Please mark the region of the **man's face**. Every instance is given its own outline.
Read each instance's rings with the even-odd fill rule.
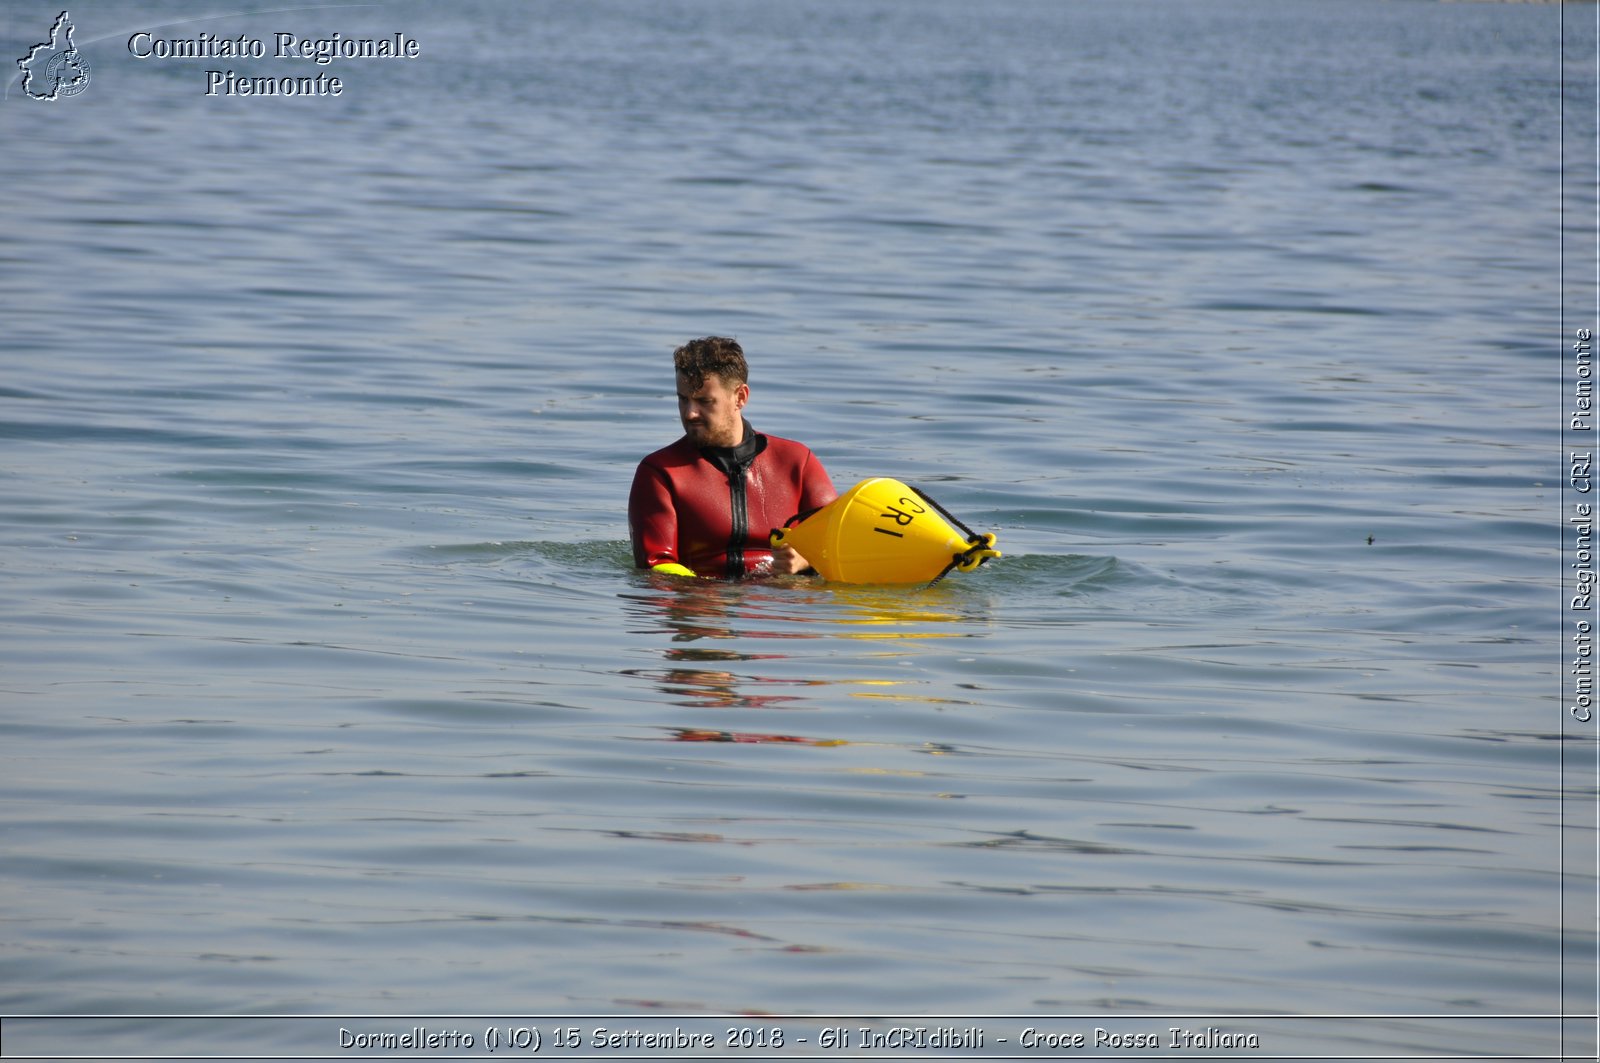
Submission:
[[[742,383],[730,386],[714,373],[706,376],[697,389],[681,374],[676,377],[679,411],[684,430],[692,442],[701,447],[733,447],[743,442],[742,408],[748,399],[749,387]]]

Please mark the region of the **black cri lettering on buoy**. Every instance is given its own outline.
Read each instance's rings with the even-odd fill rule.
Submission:
[[[911,523],[916,515],[925,513],[926,509],[910,499],[902,497],[898,503],[913,512],[907,513],[893,507],[879,516],[893,518],[898,525],[903,527]],[[904,533],[881,526],[875,526],[874,530],[884,534],[902,538]]]

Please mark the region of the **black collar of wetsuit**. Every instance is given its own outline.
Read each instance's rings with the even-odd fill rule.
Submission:
[[[767,437],[754,431],[747,420],[742,420],[744,440],[736,447],[705,447],[699,448],[702,455],[717,468],[725,474],[730,475],[748,468],[751,463],[767,446]]]

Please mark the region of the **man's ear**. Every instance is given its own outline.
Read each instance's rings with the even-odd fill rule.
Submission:
[[[741,383],[735,391],[736,409],[741,409],[748,402],[749,392],[749,384]]]

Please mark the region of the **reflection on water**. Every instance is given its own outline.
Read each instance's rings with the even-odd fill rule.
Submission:
[[[784,600],[773,594],[762,595],[765,581],[728,582],[708,579],[692,579],[641,573],[636,578],[650,582],[649,594],[628,593],[621,596],[630,604],[630,614],[641,617],[649,625],[634,631],[645,634],[665,633],[676,643],[705,639],[777,639],[815,637],[804,631],[781,623],[792,618],[777,611]]]
[[[984,625],[993,603],[985,595],[953,590],[947,583],[932,587],[879,586],[828,583],[803,577],[733,582],[642,574],[637,578],[650,580],[650,593],[626,592],[622,598],[643,607],[629,612],[662,625],[645,631],[665,630],[676,642],[706,638],[943,638],[970,635],[975,632],[945,630],[954,625]],[[880,627],[907,628],[903,631],[855,630]],[[739,659],[758,659],[760,655],[740,654]]]
[[[829,585],[805,578],[730,582],[638,574],[647,588],[621,594],[630,615],[645,623],[632,629],[637,634],[666,636],[669,642],[661,651],[668,668],[625,668],[619,674],[648,681],[672,702],[694,708],[785,709],[815,707],[817,700],[797,688],[870,687],[874,690],[843,691],[857,697],[911,700],[929,699],[888,690],[908,681],[878,677],[847,677],[830,667],[827,675],[783,675],[781,667],[734,669],[738,664],[796,661],[795,651],[686,646],[680,644],[705,639],[736,641],[745,648],[801,640],[826,643],[831,640],[927,640],[980,637],[988,625],[986,597],[947,589]],[[827,646],[807,645],[807,656],[837,657]],[[910,645],[888,656],[915,653]]]
[[[653,680],[660,692],[682,705],[701,708],[775,709],[789,707],[802,700],[798,695],[779,693],[757,693],[751,688],[777,686],[807,686],[820,685],[827,681],[795,679],[755,675],[742,676],[730,671],[709,668],[675,667],[663,670],[623,669],[620,674]],[[668,660],[684,660],[677,653],[667,650]],[[782,659],[782,655],[762,655],[766,660]]]
[[[764,743],[806,745],[824,747],[850,744],[841,739],[818,739],[788,734],[761,733],[742,731],[712,730],[697,728],[677,728],[672,731],[676,741],[691,742]]]
[[[829,618],[839,628],[834,632],[838,637],[860,639],[918,639],[978,637],[989,624],[992,604],[985,594],[955,589],[951,584],[942,583],[936,586],[915,588],[831,585],[825,590],[838,612]],[[964,630],[947,630],[958,625]],[[884,627],[904,630],[876,630]],[[1002,564],[991,561],[990,566]]]

